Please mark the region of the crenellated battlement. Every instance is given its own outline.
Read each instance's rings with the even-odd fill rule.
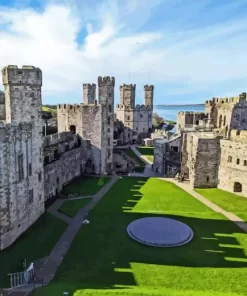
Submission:
[[[140,104],[136,105],[133,109],[131,106],[126,106],[122,104],[117,104],[116,106],[116,110],[119,111],[119,110],[130,111],[138,112],[143,111],[152,111],[152,106],[148,105],[147,106],[145,105],[138,105]]]
[[[9,65],[11,66],[7,66],[2,69],[2,73],[3,85],[8,85],[6,84],[15,85],[27,85],[42,86],[42,72],[40,69],[33,66],[22,66],[22,68],[17,68],[19,67],[15,66]]]
[[[96,88],[96,84],[95,83],[89,84],[91,83],[87,83],[83,84],[83,89],[91,89],[95,90]]]
[[[99,76],[98,79],[98,84],[99,86],[108,85],[115,86],[115,79],[114,77],[104,76],[105,77]]]
[[[154,89],[154,85],[144,85],[144,91],[153,91]]]
[[[219,98],[213,97],[212,100],[206,100],[205,105],[205,106],[220,105],[227,104],[225,103],[234,104],[239,103],[239,102],[247,99],[247,96],[245,92],[242,93],[238,95],[240,96],[235,97],[231,97]]]
[[[136,84],[122,84],[124,85],[120,85],[120,91],[123,90],[135,90],[136,88]]]
[[[43,139],[43,146],[44,148],[49,146],[58,144],[60,143],[74,141],[76,139],[76,135],[75,135],[70,132],[60,132],[62,133],[58,133],[46,136]]]
[[[180,111],[179,110],[178,115],[182,116],[191,115],[205,115],[205,113],[204,112],[200,112],[188,111]]]
[[[81,108],[82,107],[80,106],[84,104],[59,104],[57,106],[57,110],[68,110],[66,111],[70,110],[74,110],[75,111]]]

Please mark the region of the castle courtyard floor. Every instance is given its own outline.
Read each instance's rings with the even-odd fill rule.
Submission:
[[[88,219],[90,223],[81,227],[70,248],[51,283],[45,287],[34,291],[32,295],[38,296],[43,295],[48,296],[61,295],[67,291],[69,296],[110,295],[132,295],[137,296],[141,295],[192,296],[241,296],[246,295],[247,251],[247,234],[221,214],[215,212],[171,182],[152,178],[123,177],[119,179],[93,209],[89,213]],[[191,227],[194,233],[194,238],[189,244],[175,248],[155,248],[142,245],[129,238],[126,229],[129,223],[136,219],[149,216],[166,217],[177,219]]]

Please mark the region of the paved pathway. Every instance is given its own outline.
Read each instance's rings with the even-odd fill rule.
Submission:
[[[82,224],[86,213],[88,213],[102,198],[109,190],[112,186],[119,178],[117,175],[113,175],[111,179],[97,194],[92,197],[92,201],[88,203],[85,207],[80,209],[74,218],[70,218],[67,222],[69,223],[68,227],[59,240],[51,252],[50,255],[42,260],[39,260],[39,264],[41,262],[39,269],[35,270],[36,275],[39,279],[43,279],[43,283],[46,285],[51,281],[55,274],[57,269],[61,263],[64,257],[68,251],[73,240],[80,229],[84,224]],[[50,208],[50,212],[59,218],[65,221],[64,217],[57,213],[56,211],[62,204],[66,200],[57,200]],[[30,285],[15,290],[22,291],[31,292],[34,286]],[[42,285],[36,285],[37,287]]]
[[[179,182],[176,180],[172,178],[159,178],[159,179],[167,181],[174,183],[182,189],[187,192],[195,198],[210,208],[217,213],[221,213],[223,215],[227,218],[234,223],[244,231],[247,232],[247,223],[234,214],[226,211],[207,199],[200,194],[193,190],[193,189],[189,183],[185,183]]]
[[[147,164],[153,165],[151,164],[153,164],[153,162],[149,160],[139,152],[134,145],[131,145],[130,147],[133,152],[142,160]]]

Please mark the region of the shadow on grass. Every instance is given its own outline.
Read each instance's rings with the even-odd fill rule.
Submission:
[[[152,147],[137,147],[137,150],[143,155],[149,156],[153,156],[154,150],[154,148]]]
[[[148,178],[129,178],[128,182],[123,180],[123,185],[121,189],[115,184],[106,196],[89,215],[90,224],[81,229],[51,284],[46,288],[37,292],[33,295],[62,295],[63,291],[68,291],[72,296],[77,290],[90,289],[129,289],[138,286],[134,273],[138,267],[143,275],[143,268],[151,271],[152,265],[161,266],[164,277],[169,277],[169,273],[163,269],[181,267],[194,268],[195,276],[197,275],[196,268],[242,268],[247,267],[247,258],[242,241],[235,236],[243,233],[236,225],[229,221],[217,219],[189,217],[178,215],[164,215],[149,213],[143,213],[131,211],[142,197],[141,190]],[[169,217],[185,223],[191,227],[194,232],[194,238],[189,244],[174,248],[156,248],[142,245],[132,240],[127,234],[126,229],[129,223],[136,219],[150,216]],[[145,268],[140,266],[147,264]]]

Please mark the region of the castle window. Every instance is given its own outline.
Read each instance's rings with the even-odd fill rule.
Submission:
[[[235,182],[234,185],[233,191],[236,192],[242,192],[242,184],[238,182]]]
[[[110,138],[108,136],[108,146],[110,146]]]
[[[108,107],[108,111],[111,112],[112,112],[112,106],[110,104]]]
[[[39,194],[39,200],[41,200],[42,196],[43,195]]]
[[[110,125],[111,121],[109,116],[108,119],[108,125]]]
[[[32,174],[32,164],[30,162],[28,167],[29,175],[30,177]]]
[[[140,118],[143,118],[143,116],[140,112]]]
[[[58,159],[58,149],[57,149],[55,150],[54,151],[54,160]]]
[[[130,116],[127,116],[127,120],[130,120]]]
[[[151,118],[151,113],[149,116],[150,120]]]
[[[236,135],[240,135],[240,130],[237,130],[237,131]]]
[[[76,134],[76,126],[75,125],[71,125],[70,127],[70,131],[72,134]]]
[[[111,150],[109,148],[108,150],[108,158],[110,158],[111,154]]]
[[[43,181],[42,180],[42,176],[41,172],[39,172],[38,177],[39,182]]]
[[[246,166],[247,166],[247,160],[244,160],[243,165]]]
[[[236,164],[240,164],[240,159],[237,159]]]
[[[232,162],[232,156],[228,156],[228,162]]]
[[[69,151],[69,145],[66,145],[65,148],[65,152]]]
[[[112,97],[112,95],[110,91],[108,95],[110,97]]]
[[[18,156],[18,170],[19,178],[19,182],[23,180],[24,179],[24,175],[23,162],[23,154],[19,155]]]
[[[19,70],[18,73],[20,75],[22,75],[22,71]]]
[[[206,180],[208,183],[209,181],[209,177],[207,175]]]
[[[44,165],[50,164],[49,163],[49,156],[45,156],[44,161]]]
[[[29,204],[32,204],[33,202],[33,189],[29,190]]]
[[[108,128],[108,134],[110,132],[110,128]]]
[[[224,119],[223,126],[227,125],[226,124],[226,116],[224,116]]]

